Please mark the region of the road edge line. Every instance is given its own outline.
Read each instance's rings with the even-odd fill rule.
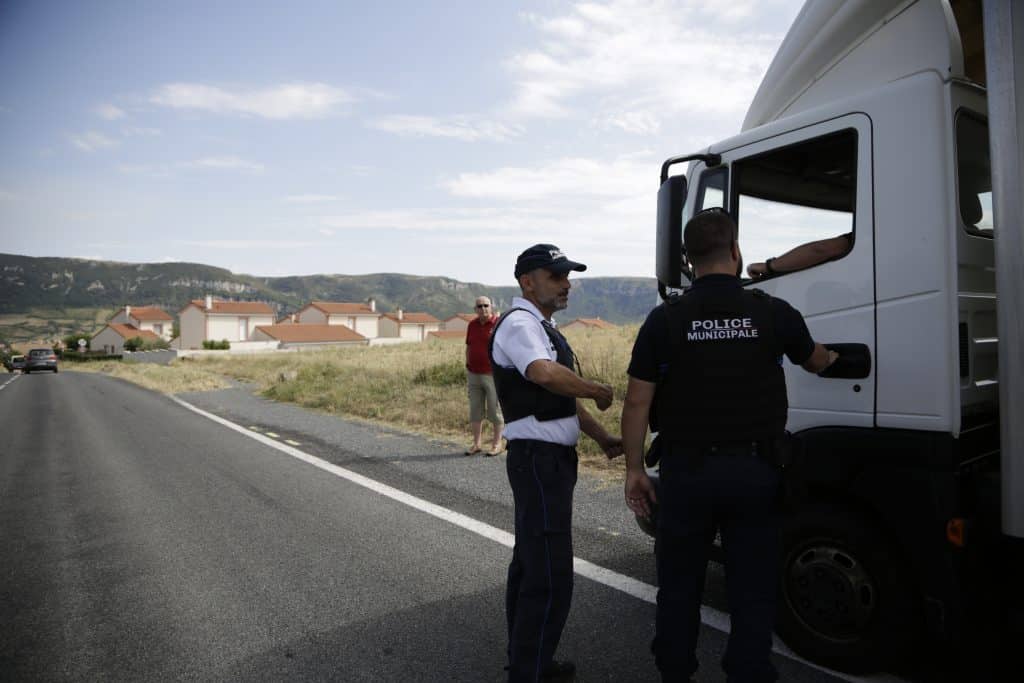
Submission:
[[[510,548],[515,544],[513,534],[465,515],[412,495],[393,487],[324,460],[202,409],[174,395],[169,395],[170,399],[184,408],[247,437],[320,469],[435,517]],[[574,572],[585,578],[651,604],[656,604],[657,587],[574,556]],[[852,683],[906,683],[903,679],[886,674],[864,677],[855,676],[832,670],[802,658],[773,636],[773,651],[786,658]],[[729,614],[703,604],[700,611],[702,624],[726,634],[730,632]]]

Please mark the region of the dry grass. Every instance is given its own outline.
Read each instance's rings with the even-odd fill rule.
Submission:
[[[67,362],[61,364],[62,370],[86,372],[99,372],[126,380],[155,391],[168,394],[173,394],[190,391],[205,391],[229,387],[229,382],[222,376],[207,369],[178,361],[166,366],[149,363],[140,363],[109,361],[102,362]]]
[[[105,363],[90,369],[86,363],[82,368],[102,371],[166,393],[213,389],[225,386],[224,376],[256,384],[263,396],[336,414],[357,417],[393,425],[430,436],[465,441],[469,439],[463,344],[442,340],[432,340],[424,343],[368,347],[352,347],[299,353],[211,357],[175,361],[171,366],[125,363]],[[602,414],[588,400],[587,407],[609,432],[617,434],[627,380],[626,371],[637,325],[610,330],[579,331],[568,335],[587,378],[613,385],[617,400]],[[625,467],[621,458],[609,462],[591,439],[583,437],[580,443],[581,462],[589,469],[618,474]]]

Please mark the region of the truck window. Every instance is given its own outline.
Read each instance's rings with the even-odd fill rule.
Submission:
[[[727,194],[728,167],[720,167],[706,172],[702,175],[696,207],[696,211],[714,207],[725,208],[725,198]]]
[[[733,166],[736,200],[734,212],[739,230],[739,240],[745,264],[763,262],[797,247],[848,235],[847,244],[852,245],[855,221],[857,150],[857,133],[853,130],[846,130],[736,161]],[[808,261],[804,268],[816,265],[823,261]],[[836,256],[822,260],[836,260]]]
[[[958,199],[961,219],[964,227],[971,234],[992,237],[994,231],[988,126],[984,120],[961,110],[957,117],[956,132],[958,190]]]

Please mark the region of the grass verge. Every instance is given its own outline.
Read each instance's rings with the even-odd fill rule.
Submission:
[[[340,415],[352,416],[391,425],[433,437],[468,442],[468,408],[464,362],[464,345],[456,340],[432,340],[420,344],[342,348],[298,353],[208,357],[178,360],[167,366],[139,363],[110,363],[84,364],[74,370],[104,372],[165,393],[211,390],[228,386],[226,377],[255,384],[262,396]],[[616,399],[607,411],[599,412],[590,400],[585,406],[609,432],[617,434],[627,380],[626,371],[637,325],[608,330],[590,330],[567,333],[578,356],[584,377],[613,385]],[[581,463],[589,469],[611,474],[624,471],[623,458],[609,462],[593,441],[583,435],[579,448]]]

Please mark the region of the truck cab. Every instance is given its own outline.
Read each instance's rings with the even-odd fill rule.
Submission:
[[[745,263],[763,262],[802,245],[842,237],[847,245],[841,254],[802,269],[746,279],[745,284],[786,300],[802,313],[816,341],[859,350],[858,369],[826,380],[787,364],[788,428],[802,445],[799,473],[807,494],[785,519],[778,634],[799,654],[830,667],[851,671],[875,669],[926,639],[952,640],[961,634],[976,586],[969,551],[982,544],[983,529],[999,526],[999,392],[993,209],[980,5],[939,0],[900,2],[808,3],[797,17],[750,106],[741,133],[699,152],[665,161],[659,198],[657,274],[662,292],[690,284],[681,242],[682,225],[699,210],[720,206],[734,218]],[[688,160],[685,176],[671,174]]]

